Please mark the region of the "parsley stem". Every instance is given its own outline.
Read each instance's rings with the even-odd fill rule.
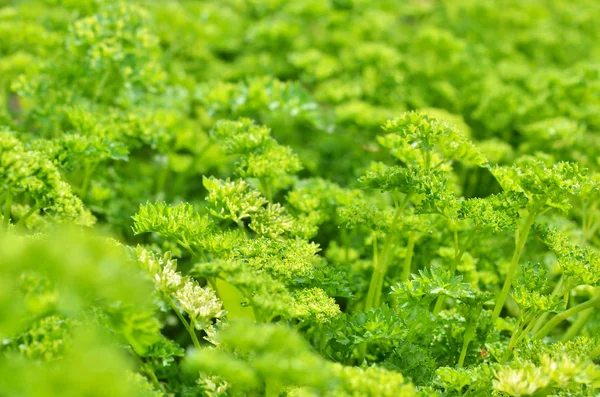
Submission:
[[[597,219],[589,229],[586,239],[586,241],[592,240],[598,230],[599,228],[600,230],[600,218],[598,221]]]
[[[390,229],[386,235],[384,245],[380,255],[378,254],[376,245],[377,241],[375,231],[374,234],[374,251],[373,262],[374,268],[365,305],[365,310],[369,310],[380,305],[385,275],[390,262],[393,256],[392,253],[396,235],[395,236]],[[396,210],[390,226],[391,227],[396,224],[405,207],[408,203],[410,196],[406,194],[399,206],[396,207]],[[410,258],[412,261],[412,252]]]
[[[436,316],[437,316],[442,309],[445,302],[446,295],[439,295],[436,301],[436,303],[433,310],[433,315]]]
[[[191,324],[184,318],[179,309],[175,304],[172,299],[171,297],[167,297],[167,300],[170,305],[190,335],[191,338],[195,348],[199,349],[202,347],[201,346],[198,339],[194,329],[192,327],[193,323]]]
[[[359,365],[363,364],[363,363],[365,360],[367,352],[367,343],[365,342],[359,345],[357,349],[357,360],[356,364]]]
[[[536,321],[536,323],[532,331],[535,334],[543,326],[547,319],[550,313],[544,312]],[[550,297],[555,297],[559,295],[562,291],[565,281],[564,275],[562,275],[556,285]],[[567,296],[570,292],[570,288],[565,288]]]
[[[344,247],[344,259],[347,265],[349,261],[349,253],[350,245],[349,241],[350,241],[348,234],[348,230],[346,228],[342,228],[341,231],[341,237]]]
[[[137,361],[140,368],[140,372],[144,372],[158,391],[164,392],[164,388],[159,381],[155,373],[150,366],[146,364],[138,354],[132,348],[131,355]]]
[[[590,205],[588,200],[584,200],[582,204],[582,224],[583,238],[585,242],[589,242],[594,236],[596,232],[600,226],[600,222],[597,204],[594,200]]]
[[[371,278],[369,287],[365,304],[365,311],[369,310],[373,307],[374,297],[377,279],[376,274],[378,267],[378,252],[377,235],[375,231],[373,231],[373,267],[374,267],[372,276]]]
[[[543,327],[534,335],[534,339],[540,339],[548,335],[548,333],[564,320],[580,312],[593,307],[600,306],[600,296],[572,307],[564,312],[558,314],[554,317]]]
[[[520,323],[518,328],[512,335],[504,355],[499,363],[503,364],[506,363],[512,354],[514,350],[519,343],[532,329],[536,322],[535,315],[531,314],[529,317]]]
[[[589,221],[588,210],[588,200],[584,199],[581,206],[582,215],[581,213],[582,221],[582,230],[583,236],[585,241],[587,241],[587,233]]]
[[[84,173],[81,185],[79,189],[79,193],[82,199],[83,199],[87,196],[87,192],[89,188],[89,184],[91,179],[91,177],[96,168],[99,162],[95,162],[91,164],[89,163],[85,163],[84,169]]]
[[[169,174],[169,168],[168,164],[163,164],[157,167],[160,167],[158,168],[155,186],[155,195],[158,197],[165,197],[166,194],[165,189],[167,182]]]
[[[454,256],[453,266],[455,262],[456,264],[456,258],[458,257],[459,247],[458,227],[456,224],[456,222],[452,222],[453,226],[453,234],[454,248],[454,252],[455,258]]]
[[[471,318],[468,323],[467,328],[466,328],[460,355],[457,365],[461,368],[464,364],[464,363],[468,349],[468,347],[474,335],[476,321]]]
[[[263,192],[268,201],[272,202],[273,197],[271,184],[266,181],[266,179],[262,178],[260,180],[260,184],[263,190]]]
[[[200,250],[197,254],[190,244],[186,241],[181,240],[177,240],[177,243],[183,247],[189,253],[193,260],[199,258],[206,262],[208,260],[207,259],[203,251]]]
[[[10,190],[7,194],[7,195],[4,207],[4,215],[3,213],[4,219],[4,223],[5,229],[9,229],[8,228],[10,224],[10,220],[12,204],[12,196],[10,192]]]
[[[111,73],[111,68],[107,68],[103,75],[101,79],[97,85],[95,90],[94,95],[93,101],[97,103],[104,89],[105,85],[106,84]]]
[[[41,208],[41,205],[37,204],[35,204],[35,205],[31,207],[31,209],[22,217],[17,222],[15,226],[17,227],[24,224],[24,223],[30,216]]]
[[[409,235],[403,267],[402,280],[404,281],[408,279],[410,275],[411,267],[415,244],[417,239],[411,232]]]
[[[570,340],[574,338],[579,332],[583,327],[587,321],[589,316],[593,313],[593,308],[588,308],[579,314],[575,322],[567,329],[566,333],[562,337],[561,341],[565,342]]]
[[[471,244],[478,230],[478,225],[475,225],[470,234],[467,240],[459,252],[457,230],[455,227],[455,256],[453,260],[452,266],[450,270],[452,274],[454,274],[466,250]],[[433,315],[437,315],[442,309],[445,302],[446,296],[441,294],[437,299],[435,306],[434,305]]]
[[[164,390],[155,373],[150,367],[144,365],[143,372],[147,374],[151,381],[154,386],[158,391],[163,392]]]
[[[379,259],[378,268],[376,272],[376,286],[375,286],[373,303],[374,307],[379,307],[381,302],[381,298],[383,290],[383,286],[385,277],[387,271],[389,260],[393,246],[392,242],[393,240],[392,236],[387,236],[385,240],[384,246],[381,254]]]
[[[492,324],[494,324],[498,318],[503,307],[508,297],[511,286],[512,280],[516,273],[519,260],[525,246],[531,228],[537,215],[537,211],[531,210],[524,224],[517,231],[515,248],[512,259],[510,263],[507,275],[502,289],[497,297],[495,307],[492,316]]]
[[[522,318],[518,323],[516,330],[512,334],[508,344],[505,352],[499,362],[502,364],[506,363],[513,351],[517,341],[518,337],[527,323],[525,319]]]

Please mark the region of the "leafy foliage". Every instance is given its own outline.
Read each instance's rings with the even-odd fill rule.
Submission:
[[[599,2],[594,0],[386,1],[346,0],[258,1],[0,0],[0,394],[10,396],[183,396],[188,397],[285,396],[294,397],[403,396],[596,396],[600,390],[600,261],[600,100]]]

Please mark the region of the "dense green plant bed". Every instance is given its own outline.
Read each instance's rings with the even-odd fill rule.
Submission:
[[[600,2],[596,0],[216,0],[212,1],[0,0],[0,397],[187,396],[391,397],[409,396],[600,396],[600,359]]]

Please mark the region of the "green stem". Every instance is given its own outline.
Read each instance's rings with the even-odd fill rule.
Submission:
[[[586,239],[589,220],[588,213],[588,200],[584,198],[582,205],[581,204],[582,218],[582,230],[584,238],[585,241]]]
[[[593,307],[600,306],[600,297],[598,297],[577,305],[576,305],[552,318],[548,323],[537,332],[534,336],[535,339],[540,339],[544,337],[557,326],[561,322],[570,317],[580,312]]]
[[[572,339],[576,336],[586,323],[588,318],[593,312],[593,308],[589,308],[580,313],[575,322],[571,325],[563,336],[561,340],[562,342],[568,341]]]
[[[431,168],[431,153],[430,151],[426,151],[425,154],[424,164],[424,168],[429,169]]]
[[[411,268],[414,251],[415,244],[417,239],[411,232],[409,235],[403,266],[402,281],[408,280],[410,274]]]
[[[535,315],[531,315],[526,319],[521,323],[520,323],[518,328],[512,335],[504,355],[503,356],[500,361],[501,365],[507,362],[515,348],[525,335],[527,335],[535,323],[534,318],[535,320]]]
[[[111,73],[111,69],[109,67],[104,73],[101,79],[96,87],[93,99],[93,102],[97,102],[102,93],[104,89],[104,87]]]
[[[583,237],[585,242],[589,242],[592,238],[596,232],[599,226],[598,217],[598,210],[596,202],[592,202],[590,206],[587,199],[583,201],[582,208],[582,223]]]
[[[327,344],[327,341],[325,336],[325,332],[324,328],[322,324],[317,325],[318,333],[318,349],[320,354],[322,355]]]
[[[497,297],[495,307],[492,316],[492,325],[497,320],[508,296],[513,278],[515,276],[517,269],[519,260],[522,253],[532,226],[538,211],[532,210],[522,227],[518,229],[516,236],[516,241],[515,248],[512,259],[509,265],[509,269],[502,289]]]
[[[192,259],[196,259],[200,258],[201,259],[205,262],[207,262],[207,258],[206,257],[202,251],[200,251],[196,253],[189,243],[178,238],[177,243],[181,246],[189,253],[192,258]]]
[[[145,373],[150,379],[152,383],[158,391],[164,392],[164,388],[160,383],[155,373],[150,366],[148,366],[136,352],[132,350],[131,354],[138,363],[140,368],[140,372]]]
[[[590,227],[589,232],[586,237],[586,241],[591,241],[600,227],[600,220],[594,223],[592,227]]]
[[[344,248],[345,265],[348,265],[349,257],[350,242],[349,238],[348,231],[345,227],[341,231],[341,237],[344,247]]]
[[[91,177],[96,168],[98,164],[96,161],[95,163],[89,164],[91,163],[86,163],[84,167],[84,174],[83,178],[82,183],[79,189],[79,193],[82,199],[83,199],[87,196],[87,192],[89,188],[89,184],[91,180]]]
[[[164,390],[155,373],[150,367],[146,366],[144,366],[143,371],[150,379],[152,383],[157,390],[158,391],[163,392]]]
[[[386,236],[384,246],[380,258],[379,267],[376,273],[376,284],[374,294],[374,298],[373,302],[375,308],[380,306],[381,298],[383,291],[383,286],[385,277],[390,260],[392,256],[393,242],[392,236]]]
[[[22,217],[17,222],[15,226],[18,227],[21,225],[25,224],[24,223],[30,216],[41,208],[41,205],[37,204],[36,204]]]
[[[377,254],[376,237],[375,231],[373,232],[374,240],[374,247],[373,262],[374,268],[370,283],[364,310],[369,310],[374,307],[378,307],[380,304],[384,281],[388,266],[393,256],[392,254],[395,237],[390,230],[386,235],[384,246],[380,255]],[[390,226],[393,227],[396,223],[409,201],[410,196],[406,195],[400,204],[396,206],[396,210]]]
[[[357,361],[355,364],[359,366],[363,363],[366,357],[367,351],[367,346],[366,342],[364,343],[362,343],[358,346]]]
[[[458,238],[457,233],[455,228],[455,256],[453,260],[452,266],[450,270],[452,274],[454,274],[466,250],[471,244],[476,234],[478,229],[478,225],[475,225],[467,240],[459,252],[458,245]],[[438,315],[442,309],[445,302],[446,296],[441,294],[437,299],[433,312],[434,315]]]
[[[522,329],[523,324],[519,324],[519,326],[516,331],[512,334],[511,339],[510,339],[506,350],[504,354],[500,360],[500,364],[504,364],[509,359],[516,344],[517,337],[521,331]]]
[[[432,165],[431,169],[436,169],[443,165],[447,163],[449,163],[453,160],[441,160],[433,166]]]
[[[463,367],[464,363],[468,349],[470,343],[473,338],[475,329],[475,321],[472,319],[470,319],[466,329],[464,337],[460,355],[458,362],[458,367]]]
[[[535,323],[535,321],[531,321],[525,330],[517,337],[516,344],[517,345],[522,341],[529,332],[531,332],[532,328]]]
[[[217,298],[222,301],[219,291],[217,287],[217,278],[213,276],[206,276],[207,286],[213,289]]]
[[[155,193],[157,196],[164,192],[167,180],[167,178],[169,174],[169,166],[167,161],[166,163],[162,164],[161,165],[156,180]],[[165,197],[164,194],[163,197]]]
[[[377,239],[377,235],[375,231],[373,231],[373,273],[372,273],[369,287],[365,304],[365,312],[373,308],[374,298],[375,291],[377,283],[377,270],[379,267],[378,248]]]
[[[455,222],[452,222],[453,226],[453,231],[454,251],[454,258],[455,260],[458,256],[458,255],[460,248],[458,233],[458,227]]]
[[[249,233],[244,224],[242,220],[241,220],[237,222],[236,222],[238,229],[245,237],[249,237]]]
[[[271,184],[267,183],[267,181],[263,178],[264,179],[260,179],[260,184],[262,188],[266,198],[271,202],[273,198]]]
[[[198,339],[194,329],[192,328],[190,323],[185,319],[173,301],[172,298],[168,297],[166,299],[179,318],[182,323],[188,332],[196,349],[200,349],[202,347],[201,346]]]
[[[12,204],[12,196],[10,192],[10,190],[7,194],[7,195],[4,207],[4,226],[7,231],[10,224],[10,220]]]
[[[444,295],[439,295],[437,299],[433,311],[433,315],[436,316],[439,314],[442,309],[445,302],[446,296]]]
[[[471,245],[478,231],[478,225],[475,225],[472,230],[467,240],[456,257],[455,257],[452,269],[451,269],[453,273],[454,273],[466,251]]]
[[[541,315],[537,320],[533,330],[534,335],[545,323],[550,313],[546,312]],[[561,276],[561,277],[555,287],[550,297],[554,297],[560,295],[564,282],[564,276]],[[569,293],[569,289],[567,287],[567,293]]]
[[[460,395],[464,397],[468,397],[475,389],[472,388],[471,385],[469,385],[463,395],[462,390],[460,391]]]
[[[379,259],[376,282],[373,301],[374,307],[379,307],[381,302],[381,298],[383,291],[383,286],[386,273],[393,256],[393,250],[395,238],[391,231],[388,231],[385,240],[384,246]],[[391,225],[392,227],[395,225],[409,200],[409,196],[407,195],[396,209]]]

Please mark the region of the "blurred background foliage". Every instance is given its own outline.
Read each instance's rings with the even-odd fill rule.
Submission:
[[[122,3],[100,0],[5,1],[0,14],[0,119],[26,144],[48,155],[99,220],[128,236],[129,218],[142,198],[176,201],[202,197],[201,174],[228,175],[230,164],[209,141],[208,130],[221,118],[250,117],[272,129],[274,138],[297,151],[305,168],[301,176],[319,176],[351,187],[370,161],[387,157],[374,143],[383,122],[406,110],[421,109],[456,121],[494,163],[511,164],[517,156],[541,151],[564,160],[576,160],[593,169],[597,169],[600,77],[597,21],[600,6],[595,0],[567,1],[366,1],[359,0],[325,1],[145,1]],[[463,182],[469,196],[484,196],[495,189],[486,170],[475,170]]]

